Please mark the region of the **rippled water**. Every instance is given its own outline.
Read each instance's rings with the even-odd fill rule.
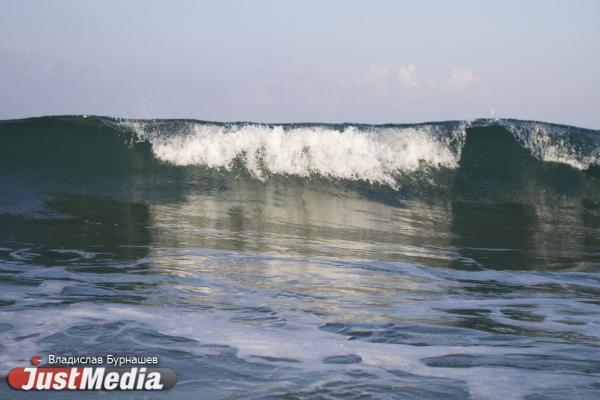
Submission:
[[[464,196],[429,197],[401,196],[391,189],[355,187],[316,181],[271,180],[264,182],[232,176],[215,178],[210,172],[188,171],[186,178],[124,180],[110,175],[57,175],[40,168],[9,170],[6,165],[1,177],[0,254],[0,372],[26,365],[33,354],[153,354],[177,373],[178,385],[164,393],[136,392],[22,393],[0,384],[1,398],[86,398],[259,399],[388,398],[411,399],[595,399],[600,398],[600,205],[593,195],[549,189],[547,185],[527,186],[530,201],[465,201]],[[189,182],[205,185],[189,191]]]
[[[311,189],[296,189],[291,193],[276,188],[256,193],[231,189],[208,196],[193,196],[175,204],[149,204],[120,202],[94,196],[63,195],[53,199],[52,207],[72,218],[36,220],[2,217],[2,311],[0,315],[1,365],[5,368],[25,364],[32,354],[101,354],[122,352],[159,354],[162,364],[172,367],[178,375],[178,385],[164,396],[171,398],[278,398],[368,397],[399,398],[565,398],[575,391],[580,398],[595,399],[600,392],[598,377],[600,372],[600,275],[585,268],[554,272],[542,270],[491,270],[482,267],[476,256],[501,264],[507,257],[527,260],[542,256],[533,250],[465,248],[456,245],[451,206],[414,204],[400,208],[349,196],[327,202]],[[119,393],[119,397],[157,398],[147,394]],[[566,258],[586,257],[573,248]],[[100,394],[85,393],[86,397],[104,397]]]

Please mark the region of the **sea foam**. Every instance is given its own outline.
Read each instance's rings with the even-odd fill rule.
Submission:
[[[491,126],[501,126],[514,137],[518,144],[529,151],[533,157],[544,162],[564,164],[580,170],[585,170],[600,163],[600,138],[597,131],[532,121],[475,119],[471,121],[462,121],[408,125],[361,125],[295,124],[220,123],[193,121],[121,120],[117,125],[133,132],[137,139],[150,142],[154,156],[158,159],[176,166],[199,166],[229,171],[241,165],[256,179],[265,180],[271,175],[284,175],[301,177],[318,176],[335,179],[363,181],[397,188],[401,177],[426,168],[438,168],[455,169],[459,165],[462,149],[470,129]]]
[[[529,121],[499,120],[500,124],[510,132],[522,146],[530,151],[533,156],[542,161],[564,164],[583,171],[593,165],[598,165],[600,161],[600,141],[597,132],[570,127]]]
[[[173,132],[166,129],[149,131],[143,123],[133,122],[128,124],[140,138],[151,141],[153,152],[158,159],[179,166],[193,165],[219,169],[230,170],[240,162],[255,178],[263,180],[271,174],[288,175],[302,177],[314,175],[337,179],[358,180],[395,186],[397,175],[413,172],[425,166],[437,168],[455,168],[458,163],[460,146],[454,145],[464,139],[464,130],[460,127],[452,135],[442,134],[435,126],[393,127],[381,127],[366,129],[350,126],[339,129],[323,126],[292,127],[276,125],[272,126],[252,124],[236,125],[224,125],[189,123]]]

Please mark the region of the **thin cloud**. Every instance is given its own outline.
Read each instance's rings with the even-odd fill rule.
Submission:
[[[435,80],[419,75],[417,65],[412,63],[398,65],[384,64],[370,64],[365,75],[354,79],[341,79],[337,81],[337,86],[344,89],[359,88],[369,88],[374,91],[380,96],[384,97],[409,95],[413,96],[417,94],[428,95],[440,94],[448,89],[455,90],[462,89],[472,84],[479,79],[471,67],[460,66],[452,69],[447,79]]]
[[[398,66],[393,66],[386,64],[377,64],[375,65],[370,65],[367,76],[367,80],[375,87],[378,92],[382,93],[399,86],[407,88],[421,88],[424,84],[417,74],[417,68],[415,64],[406,64]]]
[[[379,92],[384,92],[389,85],[390,81],[391,73],[392,68],[388,65],[370,65],[368,73],[368,79],[374,86]]]
[[[422,82],[417,75],[416,70],[416,64],[407,64],[400,66],[397,70],[397,76],[399,81],[402,86],[409,87],[418,88],[422,86]]]
[[[471,83],[476,80],[476,76],[472,69],[468,67],[457,67],[453,69],[453,70],[449,79],[448,80],[447,84],[450,88],[459,89],[463,88]]]

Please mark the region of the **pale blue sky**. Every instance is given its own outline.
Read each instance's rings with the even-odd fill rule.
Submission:
[[[282,122],[297,121],[397,123],[495,116],[534,119],[600,128],[600,1],[324,1],[124,1],[0,0],[0,119],[53,114],[98,114],[125,117],[159,117]]]

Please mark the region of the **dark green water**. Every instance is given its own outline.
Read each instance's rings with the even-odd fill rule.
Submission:
[[[542,123],[506,120],[382,126],[301,124],[297,125],[221,124],[192,121],[138,121],[91,117],[55,117],[0,122],[0,364],[3,375],[12,367],[26,365],[33,354],[158,354],[162,365],[173,369],[179,378],[176,387],[158,395],[146,392],[18,393],[1,384],[0,395],[12,398],[270,398],[531,399],[599,398],[600,385],[600,132]]]

